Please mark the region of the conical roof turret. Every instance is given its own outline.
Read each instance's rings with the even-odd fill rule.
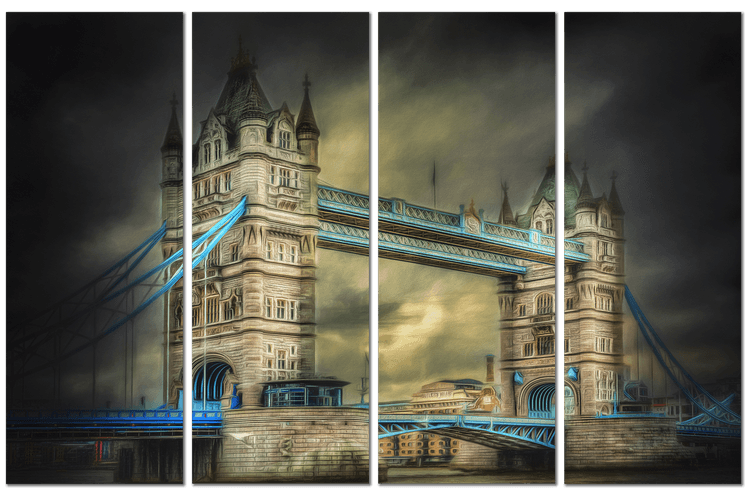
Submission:
[[[170,103],[172,107],[172,112],[170,120],[164,140],[161,149],[163,152],[168,151],[182,151],[183,143],[182,135],[176,109],[178,102],[176,98],[176,94],[173,93],[173,97]]]
[[[620,216],[625,213],[621,203],[616,188],[615,183],[617,176],[617,174],[614,170],[612,176],[612,183],[609,200],[611,208],[612,214]]]
[[[272,108],[259,83],[256,76],[258,66],[254,57],[250,58],[248,51],[242,49],[241,38],[239,38],[238,54],[231,59],[231,67],[228,73],[228,79],[215,107],[215,114],[227,116],[227,124],[234,132],[241,118],[266,118],[268,113],[272,112]]]
[[[313,84],[309,81],[307,73],[303,82],[304,92],[304,97],[297,120],[296,127],[296,133],[297,139],[318,139],[320,132],[317,126],[309,96],[309,87]]]
[[[499,224],[503,225],[507,225],[516,226],[517,224],[511,208],[509,203],[508,194],[508,187],[507,183],[502,183],[503,195],[503,201],[498,222]]]
[[[587,175],[588,167],[584,160],[583,174],[583,178],[580,190],[575,206],[576,209],[591,207],[596,207],[596,202],[593,196],[589,183]]]

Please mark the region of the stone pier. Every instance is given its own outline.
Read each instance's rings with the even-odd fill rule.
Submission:
[[[622,469],[653,469],[689,465],[694,462],[695,456],[693,452],[681,444],[677,439],[674,419],[651,417],[621,418],[587,418],[565,419],[565,470],[583,470],[617,468]]]
[[[196,477],[196,482],[369,482],[369,455],[368,446],[369,424],[369,410],[358,408],[333,407],[247,408],[224,411],[221,443],[212,444],[214,449],[204,449],[200,456],[209,457],[203,477]]]

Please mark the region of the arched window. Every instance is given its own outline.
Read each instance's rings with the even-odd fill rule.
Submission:
[[[206,143],[205,145],[204,143],[204,163],[206,164],[210,163],[211,159],[211,147],[210,143]]]
[[[222,150],[221,141],[217,139],[214,143],[214,156],[215,160],[221,160],[222,156]]]
[[[554,230],[553,221],[549,219],[545,221],[545,229],[546,227],[545,233],[550,235],[554,234]]]
[[[537,298],[536,302],[537,314],[549,314],[553,313],[554,309],[553,302],[553,298],[551,294],[547,293],[541,293]]]
[[[535,225],[536,225],[536,229],[540,231],[542,230],[542,223],[541,221],[537,221]]]

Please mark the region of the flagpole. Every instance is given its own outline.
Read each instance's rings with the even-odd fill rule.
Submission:
[[[437,162],[433,161],[433,206],[434,210],[436,210],[436,163]]]

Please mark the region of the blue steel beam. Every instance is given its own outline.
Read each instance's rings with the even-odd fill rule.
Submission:
[[[396,235],[453,245],[468,249],[473,249],[542,263],[553,264],[555,255],[554,237],[541,234],[539,230],[524,230],[483,221],[481,210],[479,233],[471,233],[464,224],[464,216],[440,211],[409,204],[402,200],[378,198],[379,231]],[[369,217],[369,198],[364,195],[328,187],[318,186],[318,207],[321,220],[353,227],[366,228]],[[565,240],[565,260],[571,262],[585,262],[591,259],[584,251],[584,245],[576,240]]]
[[[378,415],[379,439],[415,432],[427,431],[437,433],[443,433],[452,437],[461,438],[480,444],[491,446],[513,444],[529,448],[555,448],[555,426],[554,419],[536,419],[488,416],[452,415]]]

